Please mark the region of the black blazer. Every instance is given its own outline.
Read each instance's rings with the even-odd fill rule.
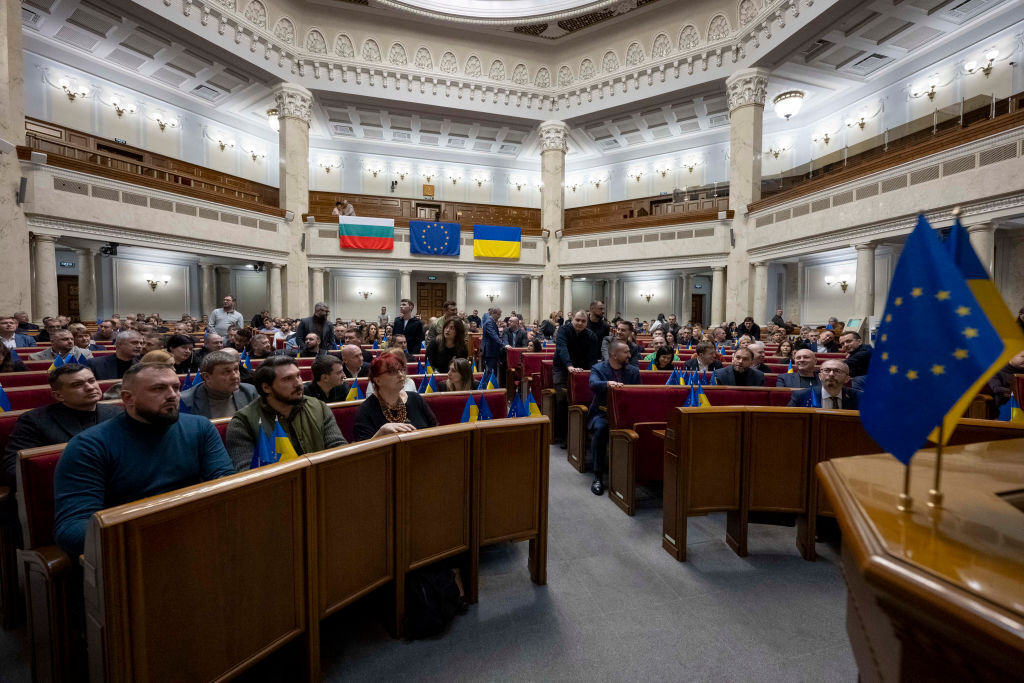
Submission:
[[[118,373],[118,360],[116,356],[112,354],[107,356],[95,357],[89,361],[89,366],[98,380],[103,380],[120,379],[121,377]],[[136,359],[132,364],[138,362]]]
[[[778,375],[776,387],[781,387],[794,388],[798,389],[803,388],[820,386],[820,381],[817,374],[810,378],[803,378],[797,372],[792,373],[783,373]],[[809,379],[810,385],[805,383]]]
[[[421,345],[425,337],[425,333],[423,325],[421,321],[415,318],[411,318],[407,321],[403,318],[399,317],[394,321],[392,334],[402,334],[406,337],[407,345],[406,347],[411,354],[418,354],[421,350]]]
[[[683,368],[686,371],[695,371],[699,369],[698,359],[694,357],[685,361]],[[722,363],[716,359],[709,366],[709,370],[713,372],[722,368]]]
[[[811,407],[812,399],[811,394],[816,391],[821,392],[820,386],[815,386],[807,389],[803,389],[799,391],[793,392],[789,404],[790,407]],[[859,410],[859,399],[862,392],[848,387],[843,387],[841,392],[842,398],[842,409],[847,410]],[[831,406],[821,406],[828,409]]]
[[[873,351],[873,347],[869,344],[864,343],[849,355],[845,361],[849,369],[849,373],[851,377],[867,375]]]
[[[364,361],[355,377],[368,377],[370,364]],[[343,365],[344,373],[345,377],[350,379],[354,377],[350,372],[347,366]]]
[[[714,377],[716,384],[726,386],[737,386],[734,368],[730,365],[722,368],[714,372]],[[749,368],[747,372],[749,376],[746,386],[765,386],[764,374],[755,368]]]

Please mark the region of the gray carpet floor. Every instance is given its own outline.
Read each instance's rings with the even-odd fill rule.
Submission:
[[[687,562],[679,563],[660,548],[661,512],[659,499],[648,500],[633,518],[625,515],[604,496],[596,497],[589,490],[592,475],[575,472],[566,462],[564,449],[551,447],[548,585],[536,586],[528,579],[526,543],[502,544],[485,549],[481,562],[480,599],[439,638],[412,642],[391,640],[380,625],[359,612],[373,609],[367,604],[353,605],[322,624],[323,677],[332,681],[444,680],[589,681],[650,680],[693,681],[856,681],[857,672],[845,631],[845,588],[838,565],[838,548],[819,542],[819,560],[804,562],[795,546],[796,528],[751,525],[748,558],[737,557],[725,543],[725,516],[716,514],[689,520]],[[23,631],[0,633],[0,682],[30,680]],[[267,666],[246,678],[281,680],[280,666]]]

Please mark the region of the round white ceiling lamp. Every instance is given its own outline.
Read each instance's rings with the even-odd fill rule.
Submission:
[[[806,93],[796,90],[784,92],[778,95],[773,99],[773,103],[776,114],[780,117],[788,121],[791,117],[797,114],[801,108]]]
[[[280,125],[279,114],[278,110],[275,108],[271,108],[266,111],[268,124],[275,132],[279,132]]]

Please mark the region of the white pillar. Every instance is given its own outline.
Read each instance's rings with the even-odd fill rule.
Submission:
[[[796,322],[800,320],[800,272],[801,268],[799,263],[788,263],[785,265],[786,271],[785,281],[784,314],[783,316],[786,321],[791,321]]]
[[[34,306],[34,319],[41,320],[45,315],[58,316],[58,299],[56,266],[55,245],[58,238],[56,236],[36,234],[34,252],[35,287]]]
[[[411,285],[411,270],[400,270],[400,299],[404,298],[405,299],[413,300]]]
[[[559,308],[559,275],[558,264],[559,242],[556,233],[560,234],[564,227],[564,196],[565,158],[567,150],[568,126],[562,121],[553,120],[542,123],[539,128],[541,139],[541,178],[542,182],[541,199],[541,228],[547,231],[548,236],[545,242],[545,266],[543,280],[543,308],[549,311]]]
[[[855,245],[857,257],[856,274],[856,280],[854,286],[854,315],[865,319],[874,314],[875,286],[875,255],[876,245],[869,243]]]
[[[456,300],[458,311],[466,311],[467,301],[466,272],[460,271],[456,273]]]
[[[546,314],[542,312],[541,301],[541,275],[530,275],[531,286],[530,307],[530,319],[526,322],[531,322],[535,319],[541,322],[547,318]]]
[[[728,257],[729,276],[726,285],[726,313],[712,322],[722,323],[726,317],[737,321],[749,314],[750,302],[749,259],[746,248],[754,224],[747,224],[747,204],[760,200],[762,126],[769,71],[761,68],[737,70],[725,80],[730,114],[729,207],[736,212],[731,224],[735,243]]]
[[[273,93],[279,116],[279,206],[294,213],[293,221],[284,225],[289,235],[289,253],[286,271],[287,282],[284,291],[284,312],[288,317],[297,318],[306,316],[309,312],[308,306],[310,286],[306,253],[303,247],[303,237],[306,227],[301,215],[308,211],[309,197],[309,133],[312,93],[304,87],[290,83],[281,83]]]
[[[562,310],[566,319],[571,319],[573,314],[572,293],[572,286],[573,280],[572,275],[563,275],[563,299]]]
[[[96,250],[92,248],[77,249],[79,266],[78,282],[79,290],[79,317],[84,322],[91,322],[97,320],[98,314],[97,291],[95,273],[95,264]]]
[[[232,291],[231,286],[231,269],[227,266],[215,266],[216,277],[217,281],[217,289],[219,294],[214,296],[214,307],[218,307],[224,295],[231,294],[237,297],[237,293]]]
[[[754,268],[754,276],[753,309],[750,314],[759,325],[768,322],[772,316],[766,316],[767,299],[768,263],[759,262],[753,264]]]
[[[679,276],[679,295],[677,305],[677,320],[681,325],[689,319],[692,307],[690,294],[692,290],[691,277],[689,273],[684,273]]]
[[[609,321],[619,312],[620,302],[620,298],[618,292],[619,278],[615,277],[607,279],[607,286],[608,290],[606,295],[607,299],[606,304],[606,317]],[[626,312],[622,312],[624,318]]]
[[[310,310],[315,303],[324,301],[324,268],[311,268],[312,278],[312,290],[311,294],[312,300],[310,307]]]
[[[725,321],[725,269],[721,266],[712,266],[711,319],[705,326],[705,327],[718,325]]]
[[[202,309],[201,314],[209,315],[217,306],[216,291],[216,274],[214,264],[204,264],[201,264],[202,277],[201,290],[201,301]]]
[[[271,264],[269,271],[269,288],[270,294],[268,306],[273,316],[281,316],[285,313],[282,304],[282,267],[278,264]]]
[[[982,264],[991,277],[993,272],[993,268],[995,248],[995,225],[991,222],[972,225],[967,227],[970,243],[974,248]]]

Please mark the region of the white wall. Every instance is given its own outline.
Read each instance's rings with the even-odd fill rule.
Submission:
[[[397,273],[393,271],[350,271],[343,273],[334,271],[331,277],[331,290],[328,299],[331,309],[331,319],[340,317],[346,320],[357,320],[362,319],[375,321],[380,313],[380,306],[387,306],[390,316],[397,315],[398,287]],[[373,292],[367,300],[359,292],[367,290]]]
[[[503,315],[508,315],[513,309],[522,314],[523,308],[523,279],[518,277],[494,276],[481,275],[473,278],[467,277],[467,301],[466,308],[467,314],[474,309],[479,309],[481,318],[490,307],[497,306],[503,311]],[[485,296],[488,292],[501,295],[492,302]],[[449,292],[454,295],[454,291]]]
[[[256,272],[250,269],[240,268],[233,268],[231,272],[231,285],[232,293],[236,296],[238,308],[249,321],[260,310],[276,308],[269,305],[267,285],[270,269],[263,272]]]
[[[667,316],[675,311],[676,305],[675,294],[678,278],[670,277],[623,281],[623,296],[620,308],[623,310],[624,317],[631,318],[638,317],[642,320],[655,320],[660,312]],[[649,303],[640,296],[640,292],[650,292],[655,294]]]
[[[854,315],[854,303],[856,283],[856,259],[845,259],[827,263],[805,265],[800,323],[811,324],[825,323],[831,315],[844,320]],[[894,252],[876,253],[875,274],[875,317],[880,316],[883,312],[891,279],[891,275],[898,257]],[[827,286],[824,281],[826,275],[838,278],[844,275],[848,276],[849,286],[845,294],[838,285]]]
[[[121,258],[113,259],[113,302],[114,310],[123,316],[140,312],[146,314],[157,313],[166,319],[178,319],[184,313],[190,311],[190,269],[187,265]],[[152,290],[145,280],[152,278],[161,281],[156,290]],[[165,276],[169,281],[167,285],[162,284]]]

